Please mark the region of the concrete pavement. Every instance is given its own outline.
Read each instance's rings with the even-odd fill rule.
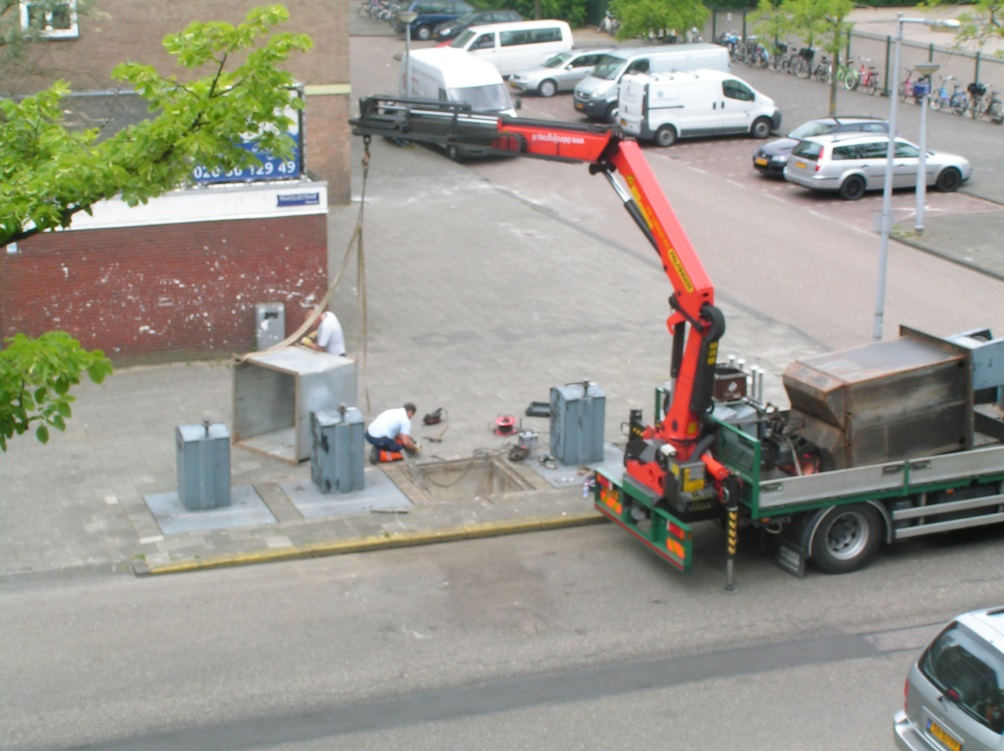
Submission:
[[[103,386],[81,385],[68,430],[41,447],[31,436],[16,438],[0,458],[0,577],[8,580],[82,572],[161,573],[342,553],[599,522],[582,490],[582,468],[541,464],[548,442],[548,420],[523,416],[530,401],[547,401],[550,387],[585,380],[596,381],[607,396],[605,440],[616,443],[630,407],[650,408],[650,387],[665,377],[666,334],[653,320],[664,315],[665,280],[642,264],[623,263],[614,294],[587,293],[620,250],[501,190],[425,148],[400,149],[378,140],[372,144],[374,170],[367,186],[363,249],[355,249],[333,303],[346,331],[349,349],[359,358],[359,408],[369,417],[409,399],[418,403],[419,416],[443,406],[449,427],[416,430],[425,449],[421,461],[447,460],[499,462],[517,475],[512,485],[476,487],[456,498],[416,479],[414,469],[400,464],[387,469],[394,487],[411,488],[406,502],[379,510],[307,514],[303,497],[310,494],[310,463],[295,465],[238,447],[231,448],[231,481],[234,488],[249,489],[266,521],[243,526],[198,525],[174,532],[151,512],[149,498],[176,492],[175,427],[208,419],[232,425],[233,375],[230,361],[176,363],[119,369]],[[934,217],[918,242],[924,249],[1004,279],[999,216],[993,227],[971,217]],[[730,330],[749,352],[767,352],[786,363],[790,351],[811,351],[816,344],[780,326],[765,326],[754,312],[729,310]],[[520,415],[522,428],[538,432],[543,450],[518,465],[503,461],[515,439],[492,433],[497,416]],[[362,208],[359,201],[330,209],[331,275],[335,275]],[[383,484],[382,470],[367,466],[367,484]],[[454,484],[456,477],[431,478],[432,486]],[[621,357],[596,357],[597,352],[622,352]],[[496,473],[479,465],[472,472]]]

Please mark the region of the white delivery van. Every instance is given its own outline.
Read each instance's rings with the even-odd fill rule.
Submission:
[[[730,60],[727,47],[715,44],[675,44],[662,46],[625,48],[611,51],[600,60],[591,74],[577,84],[573,93],[573,101],[575,109],[593,119],[613,122],[618,99],[618,87],[623,76],[632,73],[656,73],[702,69],[711,69],[725,72],[729,70]]]
[[[406,56],[402,59],[399,95],[419,99],[429,99],[457,103],[466,103],[474,112],[490,114],[515,116],[516,112],[507,86],[495,67],[463,52],[445,46],[410,51],[410,63]],[[488,153],[487,149],[465,145],[451,145],[446,149],[453,159],[470,156],[482,156]],[[407,86],[409,71],[411,83],[410,93]]]
[[[450,47],[467,52],[494,65],[502,76],[507,76],[517,71],[538,66],[555,54],[571,50],[574,42],[571,30],[567,22],[559,20],[536,20],[503,23],[472,27],[464,31],[451,43]]]
[[[679,138],[741,134],[749,134],[757,138],[764,138],[781,125],[781,114],[773,100],[752,88],[748,83],[730,74],[715,70],[698,70],[685,72],[625,75],[621,81],[617,120],[623,132],[640,140],[652,141],[661,146],[670,146]]]

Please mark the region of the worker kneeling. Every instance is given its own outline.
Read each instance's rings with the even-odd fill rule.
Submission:
[[[366,440],[373,446],[370,456],[371,463],[390,462],[402,460],[404,451],[413,454],[419,452],[419,447],[411,437],[411,419],[416,413],[416,406],[408,401],[402,407],[389,409],[378,415],[369,425],[365,434]]]

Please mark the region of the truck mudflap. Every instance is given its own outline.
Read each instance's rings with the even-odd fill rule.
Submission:
[[[655,501],[643,488],[623,484],[621,480],[597,470],[594,491],[594,508],[633,536],[662,558],[684,573],[691,571],[693,556],[693,536],[691,526],[675,517],[663,508],[656,506]]]

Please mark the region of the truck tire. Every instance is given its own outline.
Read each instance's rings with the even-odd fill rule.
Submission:
[[[768,137],[771,133],[773,127],[771,122],[769,119],[761,117],[753,122],[750,133],[755,139],[763,139]]]
[[[668,147],[673,145],[677,139],[676,129],[669,125],[664,125],[657,130],[653,141],[660,147]]]
[[[882,520],[877,510],[869,504],[862,503],[830,508],[818,520],[811,538],[811,557],[823,571],[833,574],[849,573],[863,568],[875,554],[881,542]]]

